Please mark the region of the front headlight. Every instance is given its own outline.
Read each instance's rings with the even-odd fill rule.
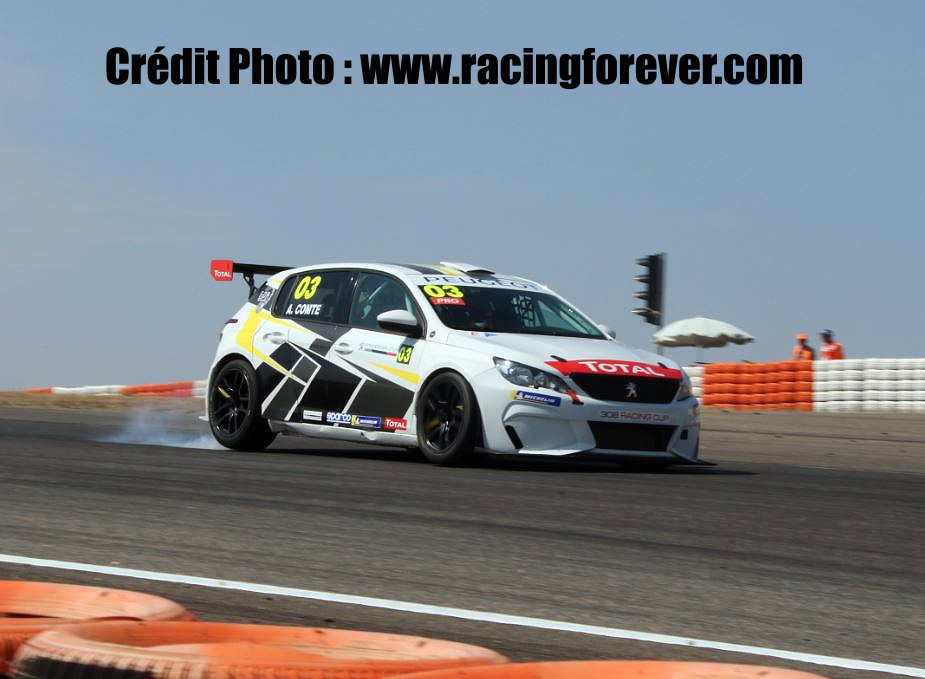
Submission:
[[[684,400],[693,395],[692,383],[687,373],[682,370],[682,379],[676,399],[678,401]]]
[[[536,388],[547,388],[565,394],[570,394],[569,388],[563,380],[556,375],[505,359],[494,357],[495,367],[504,378],[515,385]]]

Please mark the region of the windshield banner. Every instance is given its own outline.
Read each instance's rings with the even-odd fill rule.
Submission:
[[[502,288],[544,291],[543,287],[538,284],[528,280],[488,275],[480,276],[424,274],[409,277],[419,286],[436,285],[470,286],[494,288]]]

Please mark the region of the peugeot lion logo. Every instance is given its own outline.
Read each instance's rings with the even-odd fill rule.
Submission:
[[[626,393],[626,398],[638,398],[636,383],[630,382],[626,384],[627,395]]]

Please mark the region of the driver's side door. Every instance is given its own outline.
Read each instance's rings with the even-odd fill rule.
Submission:
[[[351,303],[348,321],[349,331],[335,342],[333,349],[341,359],[349,363],[363,374],[364,380],[348,407],[348,412],[353,418],[353,425],[389,431],[411,431],[411,407],[420,377],[421,360],[426,343],[422,337],[417,338],[381,329],[377,321],[378,315],[386,311],[401,309],[411,312],[423,323],[423,316],[405,285],[396,278],[378,272],[359,272]]]

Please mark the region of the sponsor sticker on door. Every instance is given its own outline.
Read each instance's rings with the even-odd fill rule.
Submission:
[[[330,424],[351,424],[352,419],[349,414],[336,412],[327,412],[325,416],[325,421]]]
[[[321,411],[304,409],[302,413],[303,421],[316,421],[321,422],[323,419],[323,414]]]
[[[407,431],[407,420],[403,419],[397,418],[386,417],[384,421],[384,428],[388,430],[397,431]]]
[[[380,428],[382,424],[382,418],[369,416],[353,415],[352,418],[352,425],[357,426],[376,428]]]

